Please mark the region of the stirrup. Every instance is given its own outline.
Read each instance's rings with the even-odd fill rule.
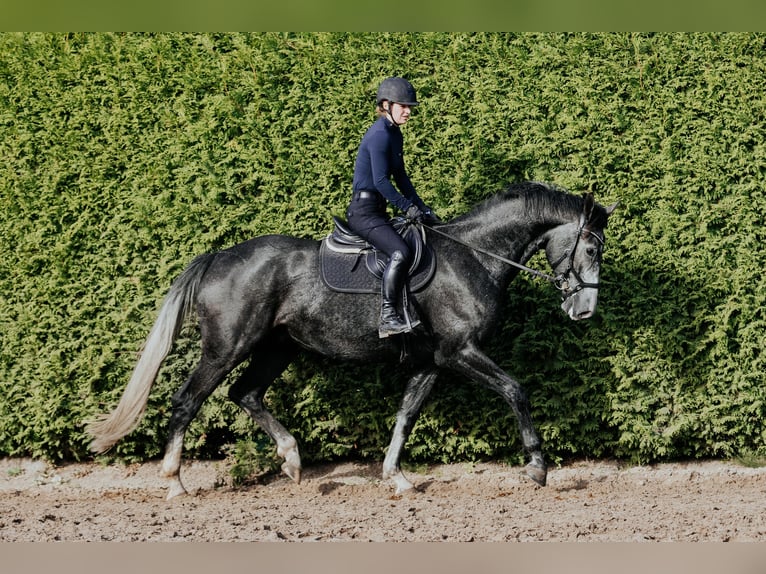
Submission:
[[[411,330],[411,324],[402,318],[391,303],[384,301],[382,305],[379,323],[379,338],[383,338],[407,332]]]
[[[412,330],[411,326],[405,322],[400,320],[397,321],[389,319],[388,321],[381,321],[379,325],[379,338],[386,338],[390,336],[408,332]]]
[[[405,319],[403,319],[398,315],[390,316],[384,319],[382,316],[379,324],[379,338],[385,338],[389,336],[410,332],[416,327],[420,325],[421,321],[416,318],[412,319],[408,312]]]

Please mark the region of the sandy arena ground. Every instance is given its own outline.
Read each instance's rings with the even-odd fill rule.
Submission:
[[[520,474],[521,468],[490,463],[433,466],[421,473],[405,473],[418,489],[398,497],[389,483],[380,480],[380,464],[347,463],[318,465],[304,469],[303,481],[297,485],[282,475],[246,487],[232,488],[221,462],[185,462],[181,473],[190,495],[166,501],[165,481],[158,476],[159,463],[103,466],[92,462],[55,467],[28,459],[4,459],[0,461],[0,542],[105,541],[320,541],[457,542],[561,541],[633,542],[637,541],[724,542],[766,541],[766,468],[748,468],[731,462],[715,461],[632,467],[610,462],[583,462],[550,469],[548,486],[540,488]]]

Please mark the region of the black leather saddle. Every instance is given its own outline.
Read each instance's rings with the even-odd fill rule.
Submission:
[[[380,293],[380,284],[383,272],[388,264],[388,256],[380,252],[365,240],[354,233],[343,219],[333,216],[334,230],[320,242],[320,268],[322,279],[329,288],[337,291],[349,293]],[[393,221],[394,228],[409,245],[414,255],[413,262],[409,271],[409,288],[411,292],[416,292],[426,286],[435,272],[436,258],[432,248],[427,244],[423,227],[412,223],[401,217],[395,217]]]

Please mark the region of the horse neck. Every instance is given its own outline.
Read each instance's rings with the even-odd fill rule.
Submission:
[[[453,224],[448,226],[443,230],[464,243],[506,259],[524,264],[542,247],[543,236],[552,229],[569,222],[577,216],[548,215],[537,217],[530,217],[524,208],[523,201],[519,200],[516,205],[509,202],[494,209],[468,215],[454,220]],[[500,259],[490,255],[474,252],[473,254],[483,265],[498,283],[504,283],[515,276],[518,270]]]

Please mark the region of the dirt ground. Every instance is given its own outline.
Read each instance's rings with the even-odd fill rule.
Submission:
[[[185,462],[181,473],[190,495],[166,501],[165,481],[158,476],[159,463],[105,466],[93,463],[55,467],[30,459],[1,459],[0,464],[0,542],[39,541],[349,541],[428,542],[569,541],[623,542],[646,541],[766,541],[766,468],[749,468],[730,462],[716,461],[634,467],[606,461],[582,462],[551,469],[547,487],[539,487],[521,475],[521,468],[494,463],[442,465],[406,474],[418,489],[398,497],[389,483],[380,480],[380,464],[341,463],[308,467],[298,486],[282,475],[246,487],[232,488],[221,462]]]

